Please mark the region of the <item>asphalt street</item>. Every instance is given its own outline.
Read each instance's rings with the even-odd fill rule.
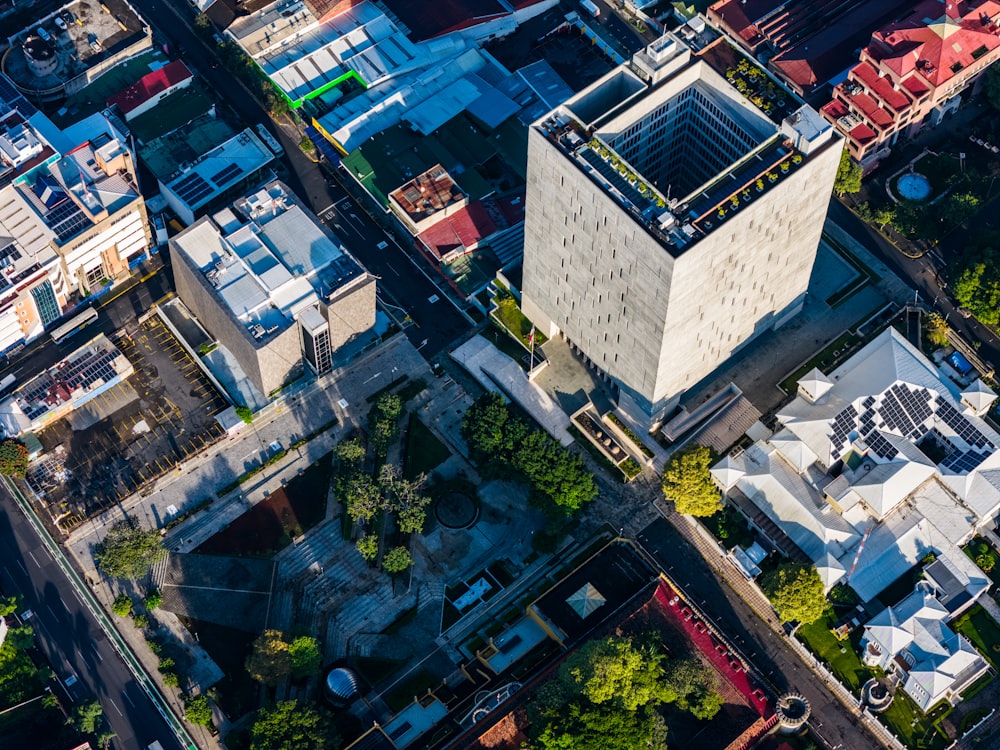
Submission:
[[[782,639],[776,636],[767,623],[727,585],[722,583],[699,552],[665,519],[659,518],[636,535],[636,540],[657,563],[739,648],[758,672],[771,682],[773,688],[780,693],[793,690],[803,694],[811,703],[813,717],[810,724],[830,746],[854,750],[878,747],[874,740],[833,697],[822,681]]]
[[[4,550],[0,571],[0,590],[23,597],[24,606],[34,614],[27,622],[34,628],[36,641],[62,684],[77,681],[66,689],[74,701],[97,696],[116,737],[111,746],[123,750],[142,750],[157,739],[166,750],[180,750],[180,746],[166,723],[136,681],[65,575],[47,551],[6,490],[0,486],[0,549]]]

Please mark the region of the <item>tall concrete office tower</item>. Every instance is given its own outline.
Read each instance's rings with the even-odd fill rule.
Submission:
[[[533,124],[529,131],[527,204],[523,283],[523,311],[550,336],[562,334],[616,387],[619,410],[637,425],[654,427],[683,395],[756,335],[787,322],[803,305],[842,148],[842,140],[816,112],[805,105],[775,122],[677,37],[670,33]]]

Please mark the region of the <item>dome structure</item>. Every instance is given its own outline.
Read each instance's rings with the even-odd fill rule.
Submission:
[[[327,675],[325,682],[325,693],[328,700],[336,706],[347,706],[359,693],[359,680],[357,674],[352,670],[345,667],[338,667],[331,670]]]

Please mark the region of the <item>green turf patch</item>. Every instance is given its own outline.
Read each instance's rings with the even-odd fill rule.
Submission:
[[[839,640],[832,633],[833,623],[832,615],[828,614],[817,622],[801,626],[797,632],[799,638],[821,661],[825,662],[842,683],[854,693],[858,693],[862,685],[871,675],[871,671],[861,663],[854,644],[851,639]]]
[[[182,126],[208,111],[213,102],[197,85],[190,85],[185,88],[170,94],[152,109],[130,120],[130,128],[139,140],[144,143]]]
[[[966,637],[995,669],[1000,669],[1000,626],[980,605],[976,605],[952,623],[953,629]]]
[[[451,452],[419,418],[416,413],[410,413],[404,467],[404,476],[410,480],[421,474],[428,474],[450,457]]]

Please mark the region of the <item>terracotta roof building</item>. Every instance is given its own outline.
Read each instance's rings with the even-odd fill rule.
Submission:
[[[1000,4],[994,0],[942,3],[937,0],[927,0],[917,6],[910,15],[875,32],[845,81],[834,88],[832,100],[821,109],[822,114],[846,136],[851,155],[869,169],[887,155],[900,135],[911,136],[919,130],[926,119],[934,126],[959,106],[962,92],[1000,55]]]
[[[915,0],[764,0],[717,0],[708,8],[708,17],[750,53],[763,59],[769,58],[769,67],[800,95],[807,95],[838,76],[856,61],[856,50],[866,43],[872,31],[909,10]]]
[[[182,61],[177,60],[145,75],[136,82],[122,90],[107,100],[109,106],[117,105],[127,120],[131,120],[152,108],[168,95],[173,92],[189,85],[192,79],[192,73]]]

